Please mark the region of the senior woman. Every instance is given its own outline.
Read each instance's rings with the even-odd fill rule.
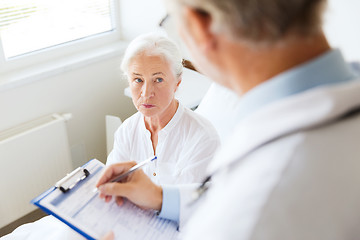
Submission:
[[[215,129],[209,121],[185,107],[175,98],[175,94],[181,82],[181,77],[183,68],[181,55],[176,45],[166,37],[155,33],[141,35],[132,41],[125,52],[121,67],[127,78],[131,90],[132,100],[138,112],[126,120],[115,133],[114,147],[107,160],[107,165],[119,162],[134,160],[139,162],[152,156],[157,156],[156,160],[145,166],[142,170],[156,183],[167,184],[199,182],[204,178],[206,166],[213,157],[219,143],[219,138]]]
[[[133,102],[138,112],[123,122],[115,134],[114,148],[108,157],[107,164],[132,160],[140,161],[156,155],[158,159],[142,169],[157,183],[164,184],[201,182],[204,178],[206,166],[213,156],[215,151],[219,144],[219,138],[215,129],[206,119],[186,108],[173,96],[181,82],[182,66],[181,56],[175,44],[167,38],[158,34],[152,33],[140,36],[131,42],[125,53],[121,66],[128,79],[132,95]],[[45,238],[58,239],[84,239],[52,216],[48,216],[31,224],[23,225],[11,234],[7,235],[4,239],[41,239]]]

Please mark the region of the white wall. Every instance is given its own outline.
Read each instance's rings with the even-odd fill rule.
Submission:
[[[106,156],[104,115],[109,114],[120,116],[123,120],[135,112],[130,99],[124,96],[123,92],[126,82],[121,80],[119,65],[120,58],[112,58],[107,60],[85,66],[75,70],[69,71],[28,84],[0,92],[0,131],[24,122],[49,114],[56,112],[61,113],[69,112],[73,114],[73,118],[68,123],[68,127],[69,139],[72,150],[73,160],[74,167],[82,164],[89,159],[94,158],[105,161]]]
[[[325,16],[324,23],[324,30],[328,37],[330,43],[333,47],[337,47],[341,49],[344,53],[345,57],[348,61],[360,61],[360,5],[360,0],[329,0],[329,5]]]
[[[157,30],[159,24],[162,19],[166,15],[166,11],[163,5],[163,0],[120,0],[122,10],[121,15],[122,30],[124,38],[130,40],[142,33]]]

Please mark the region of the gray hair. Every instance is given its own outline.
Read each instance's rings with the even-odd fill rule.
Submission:
[[[129,65],[132,59],[137,56],[141,54],[145,54],[149,56],[158,56],[162,57],[169,63],[173,70],[175,76],[179,78],[182,74],[183,68],[182,61],[182,57],[179,49],[177,45],[171,40],[163,35],[156,33],[149,33],[140,35],[133,40],[128,46],[125,52],[121,65],[121,70],[128,76],[128,71]]]
[[[179,4],[187,5],[197,10],[201,13],[210,15],[213,21],[212,30],[218,33],[223,32],[235,39],[253,43],[264,43],[275,42],[282,39],[289,33],[305,36],[309,36],[314,33],[321,31],[322,19],[323,10],[326,4],[327,0],[172,0]]]

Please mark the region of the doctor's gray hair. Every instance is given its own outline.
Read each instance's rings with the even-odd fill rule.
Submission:
[[[172,68],[175,76],[179,78],[182,74],[183,69],[182,60],[182,56],[178,47],[173,41],[163,35],[159,33],[149,33],[140,35],[133,40],[128,46],[125,52],[121,65],[121,70],[128,76],[128,70],[132,59],[141,54],[145,54],[149,56],[157,56],[161,57],[167,61]]]
[[[264,43],[275,42],[282,39],[289,34],[294,34],[304,36],[309,36],[314,33],[321,31],[322,19],[323,11],[328,0],[170,0],[177,4],[188,6],[203,14],[207,14],[211,17],[213,26],[211,26],[213,31],[219,33],[223,32],[234,39],[244,41],[251,43]]]

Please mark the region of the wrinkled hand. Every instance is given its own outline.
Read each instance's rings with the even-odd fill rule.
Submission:
[[[162,204],[162,190],[161,186],[154,184],[150,179],[141,169],[137,170],[128,176],[121,182],[111,183],[107,182],[114,177],[119,175],[125,172],[135,165],[136,165],[136,162],[125,162],[111,165],[105,169],[102,175],[99,179],[96,185],[100,192],[100,198],[104,198],[107,203],[112,199],[112,196],[116,197],[116,201],[118,205],[123,205],[123,198],[126,198],[138,206],[145,209],[152,209],[160,211]]]

